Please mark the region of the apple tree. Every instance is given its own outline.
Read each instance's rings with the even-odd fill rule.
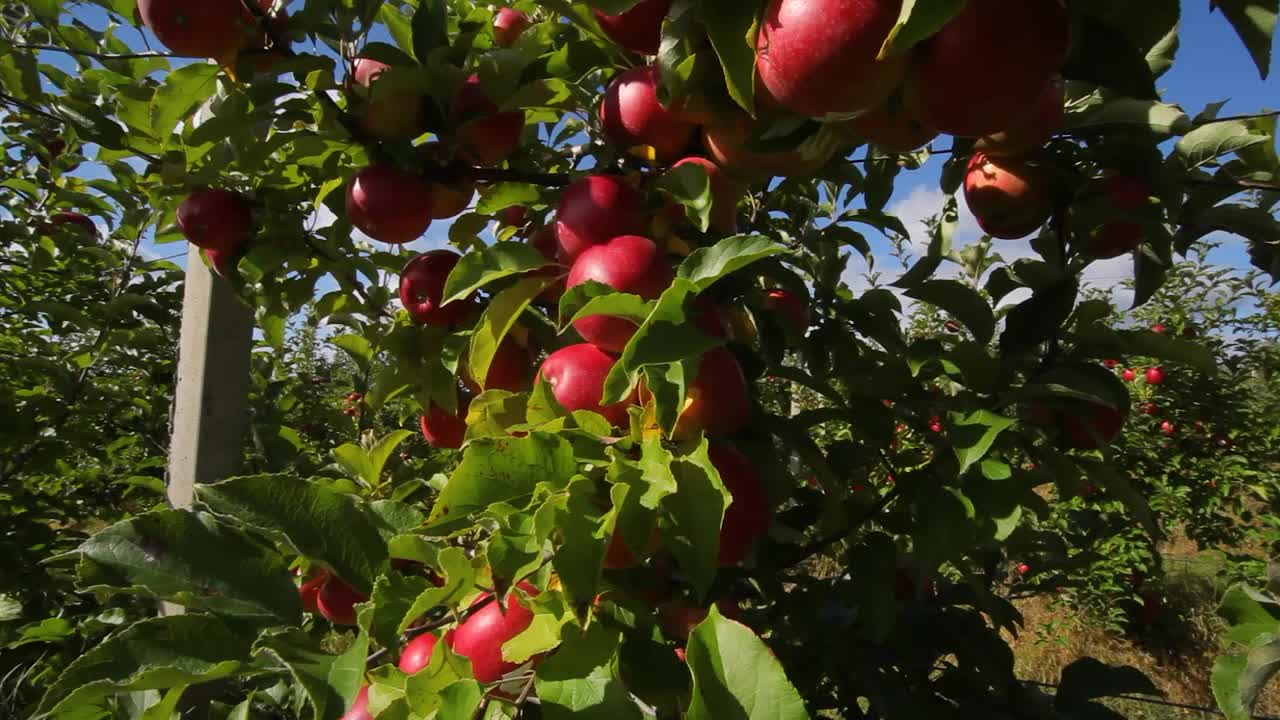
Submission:
[[[1158,292],[1174,260],[1214,233],[1229,233],[1268,274],[1277,268],[1275,113],[1225,116],[1217,105],[1191,116],[1156,85],[1176,60],[1181,4],[1043,0],[536,0],[496,7],[463,0],[93,0],[5,6],[0,98],[24,174],[2,184],[34,199],[95,206],[114,233],[192,245],[255,311],[264,339],[279,348],[288,322],[311,303],[369,382],[359,398],[360,436],[331,449],[341,479],[300,462],[199,487],[194,508],[148,511],[112,525],[49,561],[73,567],[82,591],[168,602],[166,612],[122,626],[50,678],[30,717],[161,717],[197,709],[216,717],[478,718],[601,716],[718,718],[1099,717],[1108,694],[1153,691],[1142,677],[1086,659],[1068,669],[1054,697],[1019,682],[1004,634],[1020,626],[1005,578],[1027,548],[1053,548],[1061,535],[1031,521],[1053,511],[1040,489],[1104,488],[1150,537],[1162,532],[1141,489],[1117,468],[1112,446],[1132,410],[1128,387],[1101,363],[1122,353],[1215,371],[1187,340],[1108,324],[1109,306],[1084,296],[1081,275],[1098,260],[1131,256],[1137,306]],[[887,211],[895,186],[938,156],[943,203],[922,233]],[[1274,1],[1213,2],[1266,76],[1275,21]],[[1019,260],[976,266],[972,249],[953,245],[962,194],[986,234],[1023,250]],[[914,233],[925,250],[890,286],[851,283],[857,272]],[[431,476],[387,472],[397,447],[415,432],[449,459]],[[1235,663],[1236,717],[1273,670],[1275,640]],[[903,330],[905,306],[936,307],[960,332],[924,337]],[[82,148],[110,182],[39,162],[57,144]],[[900,426],[924,440],[891,453]]]

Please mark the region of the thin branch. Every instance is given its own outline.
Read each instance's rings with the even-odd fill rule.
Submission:
[[[393,316],[383,306],[375,304],[365,290],[363,285],[353,270],[348,270],[347,274],[341,277],[351,285],[353,290],[370,310],[380,317],[389,318]],[[329,253],[327,249],[316,242],[312,236],[307,235],[307,243],[312,249],[336,265],[342,265],[342,259]],[[333,274],[337,275],[336,269]]]
[[[141,59],[154,58],[197,59],[197,56],[177,55],[165,53],[153,52],[121,53],[104,53],[74,49],[60,46],[39,44],[26,44],[14,43],[13,47],[22,50],[45,51],[57,52],[79,57],[85,57],[102,61]]]
[[[1220,122],[1239,121],[1266,118],[1280,116],[1280,111],[1268,111],[1266,112],[1219,117],[1203,122],[1201,126]]]
[[[0,103],[4,103],[25,111],[35,114],[62,124],[66,124],[68,122],[63,118],[5,93],[0,92]]]
[[[1212,186],[1223,187],[1231,187],[1238,188],[1242,190],[1250,189],[1274,191],[1280,191],[1280,183],[1271,183],[1259,181],[1247,180],[1238,180],[1218,178],[1189,178],[1186,182],[1192,185]]]

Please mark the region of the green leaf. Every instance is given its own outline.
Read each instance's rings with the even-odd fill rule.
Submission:
[[[704,597],[714,580],[718,567],[719,536],[724,510],[728,507],[732,496],[724,485],[708,454],[708,444],[705,439],[692,454],[677,458],[670,466],[670,473],[675,477],[677,492],[662,497],[662,506],[671,518],[671,524],[663,528],[664,546],[671,550],[699,596]]]
[[[1245,655],[1220,657],[1215,663],[1211,678],[1211,682],[1215,697],[1228,720],[1250,720],[1255,706],[1263,689],[1280,670],[1280,634],[1266,634],[1256,638]]]
[[[357,445],[346,443],[333,450],[334,459],[352,476],[362,481],[370,488],[380,487],[383,468],[398,445],[414,433],[402,429],[393,431],[377,441],[374,446],[367,451]]]
[[[262,475],[229,479],[219,483],[196,486],[196,499],[217,515],[233,518],[249,526],[281,537],[301,555],[323,563],[356,589],[366,594],[370,591],[377,576],[386,570],[388,562],[387,548],[370,513],[350,496],[338,493],[323,485],[287,475]]]
[[[88,705],[121,692],[168,688],[180,685],[202,683],[232,676],[249,662],[253,633],[236,630],[219,618],[209,615],[191,614],[152,618],[140,621],[94,644],[57,675],[32,715],[32,720],[37,720]]]
[[[427,523],[432,530],[445,532],[464,525],[473,514],[485,510],[490,504],[511,501],[530,496],[537,485],[544,482],[555,488],[566,485],[577,469],[571,445],[561,436],[534,431],[524,438],[480,438],[467,446],[461,463],[451,477],[435,503]]]
[[[552,562],[561,580],[564,593],[572,604],[589,603],[598,591],[600,572],[610,534],[602,520],[604,514],[597,503],[595,482],[584,478],[570,484],[566,492],[553,497],[539,513],[539,518],[550,524],[546,531],[558,534],[561,541]]]
[[[1280,0],[1216,0],[1210,4],[1211,10],[1219,9],[1228,20],[1244,43],[1256,65],[1262,79],[1268,78],[1271,58],[1271,49],[1280,6]]]
[[[363,371],[367,371],[371,365],[375,352],[371,342],[363,336],[354,334],[343,334],[330,339],[331,343],[346,353],[358,366]]]
[[[746,626],[724,618],[713,605],[706,619],[691,632],[686,652],[686,659],[693,678],[692,694],[687,715],[688,720],[807,720],[809,716],[801,696],[786,676],[781,664],[761,639]]]
[[[1002,352],[1013,353],[1029,350],[1053,337],[1057,333],[1072,311],[1079,288],[1078,283],[1073,279],[1068,279],[1037,292],[1029,299],[1015,306],[1006,317],[1006,327],[1000,338],[999,344]]]
[[[1146,496],[1137,488],[1129,478],[1119,472],[1115,467],[1097,461],[1084,461],[1079,464],[1086,472],[1093,483],[1121,501],[1134,519],[1138,520],[1147,533],[1154,539],[1160,539],[1162,535],[1157,519]]]
[[[941,0],[918,2],[914,0],[903,0],[898,20],[881,47],[879,55],[880,60],[906,52],[922,41],[934,35],[964,7],[965,0]]]
[[[917,515],[915,529],[912,534],[915,544],[915,551],[923,566],[932,567],[944,561],[959,557],[975,542],[976,530],[976,509],[970,499],[959,489],[945,486],[930,486],[922,491],[917,500]]]
[[[721,62],[728,91],[734,101],[749,113],[754,115],[754,85],[755,81],[757,22],[763,4],[761,0],[703,0],[698,4],[699,18],[705,27],[713,47]]]
[[[678,202],[685,208],[687,216],[699,230],[706,232],[709,226],[713,200],[710,181],[705,168],[696,163],[687,163],[670,169],[659,178],[656,187]]]
[[[418,7],[412,19],[413,43],[414,56],[422,63],[427,63],[433,49],[448,46],[447,25],[448,4],[443,0],[419,0]]]
[[[538,187],[527,183],[506,182],[492,184],[482,189],[476,205],[476,212],[485,215],[492,215],[506,208],[514,206],[529,206],[539,203],[541,199]]]
[[[1245,121],[1237,121],[1212,122],[1192,130],[1178,141],[1174,149],[1174,157],[1178,158],[1186,169],[1195,169],[1220,157],[1254,145],[1273,142],[1267,135],[1253,134],[1250,127]]]
[[[1108,665],[1093,658],[1080,659],[1063,669],[1060,683],[1055,698],[1055,704],[1059,709],[1066,710],[1094,699],[1126,695],[1147,695],[1157,697],[1163,696],[1148,677],[1138,669],[1132,667]]]
[[[532,301],[542,293],[548,286],[556,281],[555,277],[535,276],[522,279],[492,298],[485,309],[471,337],[468,354],[468,369],[471,378],[483,389],[493,358],[502,342]]]
[[[606,379],[604,390],[604,403],[615,403],[624,400],[638,381],[640,372],[647,367],[675,363],[695,358],[720,343],[687,321],[684,309],[686,299],[696,293],[694,284],[683,278],[677,278],[659,299],[657,304],[628,343]]]
[[[275,629],[262,635],[254,646],[254,654],[268,654],[286,667],[294,679],[301,687],[312,707],[312,720],[337,720],[354,699],[363,681],[363,671],[368,650],[368,635],[362,631],[357,638],[341,656],[323,650],[319,639],[299,629]]]
[[[535,685],[543,716],[549,720],[639,720],[642,716],[620,678],[618,653],[621,643],[620,634],[597,621],[584,632],[571,625],[565,628],[560,648],[539,667]]]
[[[501,242],[465,254],[449,275],[443,293],[445,303],[453,302],[467,297],[477,290],[503,278],[537,269],[547,265],[548,261],[539,251],[522,242]]]
[[[949,414],[950,424],[948,436],[960,465],[959,473],[963,473],[970,467],[984,458],[999,434],[1015,424],[1015,420],[986,410],[979,410],[966,415],[954,412]]]
[[[222,71],[217,64],[197,62],[169,72],[151,103],[151,125],[154,136],[166,142],[180,122],[194,113],[199,105],[209,99],[217,89],[217,79]]]
[[[766,237],[758,235],[739,235],[721,240],[711,247],[697,249],[682,262],[676,276],[692,282],[694,293],[703,291],[724,277],[760,260],[787,252],[785,247]]]
[[[182,510],[159,510],[122,521],[94,535],[76,550],[81,559],[78,567],[79,583],[87,590],[118,588],[173,602],[192,608],[233,615],[272,616],[292,625],[301,621],[301,606],[284,559],[254,543],[234,529],[217,522],[211,516]]]
[[[1153,100],[1142,100],[1126,97],[1116,97],[1081,112],[1067,115],[1067,129],[1080,130],[1138,128],[1146,129],[1159,136],[1166,137],[1186,133],[1191,127],[1191,120],[1180,107]]]
[[[1218,614],[1228,623],[1229,627],[1226,637],[1229,641],[1244,645],[1251,644],[1260,634],[1280,634],[1280,605],[1275,598],[1244,585],[1238,585],[1230,587],[1225,594],[1218,608]]]
[[[994,334],[995,318],[990,306],[984,298],[976,291],[964,284],[954,280],[933,280],[920,283],[905,292],[906,296],[928,303],[952,315],[967,327],[974,335],[976,340],[983,344],[989,343]]]
[[[1114,330],[1100,324],[1095,324],[1076,332],[1077,345],[1081,352],[1090,356],[1102,359],[1129,356],[1143,356],[1168,361],[1185,363],[1208,376],[1217,375],[1218,362],[1212,351],[1200,343],[1145,330]]]

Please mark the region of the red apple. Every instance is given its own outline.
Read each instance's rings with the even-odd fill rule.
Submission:
[[[438,642],[438,637],[431,633],[424,633],[410,641],[403,649],[398,664],[399,669],[406,674],[415,674],[430,664],[433,652]]]
[[[1156,334],[1160,334],[1162,335],[1167,334],[1167,328],[1164,324],[1160,323],[1156,323],[1151,327],[1151,331]]]
[[[369,58],[356,58],[353,63],[352,78],[354,84],[366,90],[368,99],[360,118],[361,126],[373,137],[384,140],[411,139],[426,132],[425,97],[420,91],[409,88],[380,92],[376,86],[379,77],[392,66],[380,61]]]
[[[1122,363],[1118,360],[1114,359],[1106,359],[1102,361],[1105,368],[1112,369],[1117,367]]]
[[[448,182],[429,181],[428,185],[431,199],[430,218],[435,219],[445,219],[457,216],[469,207],[476,191],[475,183],[465,176],[462,168],[450,162],[445,146],[437,142],[430,142],[418,147],[418,154],[429,163],[452,174],[453,178]]]
[[[449,275],[461,258],[458,254],[449,250],[441,249],[427,252],[410,260],[401,271],[400,288],[400,300],[415,322],[428,325],[446,327],[455,325],[468,319],[474,307],[472,303],[465,299],[441,305],[446,281]]]
[[[889,152],[898,153],[909,153],[924,146],[937,137],[938,132],[926,126],[915,113],[901,102],[895,102],[891,99],[853,119],[833,125],[847,139],[867,142]]]
[[[430,225],[433,202],[428,184],[417,176],[409,173],[392,164],[383,162],[367,166],[354,177],[348,188],[346,199],[346,212],[353,225],[370,237],[389,244],[404,244],[419,238]]]
[[[1155,386],[1161,385],[1165,380],[1165,371],[1160,367],[1153,367],[1148,369],[1145,374],[1145,379],[1147,384]]]
[[[420,416],[420,429],[429,446],[439,449],[459,449],[463,445],[467,428],[466,421],[469,399],[460,397],[456,414],[451,414],[432,402],[428,413]]]
[[[920,46],[910,93],[926,124],[944,133],[967,137],[977,137],[1008,130],[1030,115],[1046,86],[1065,64],[1071,47],[1070,19],[1060,0],[972,0],[936,34]]]
[[[966,202],[983,230],[993,237],[1005,239],[1022,238],[1038,229],[1052,214],[1051,178],[1043,169],[1022,159],[990,157],[982,153],[975,153],[968,164],[964,188]]]
[[[225,278],[229,277],[236,267],[238,263],[239,253],[227,252],[216,250],[201,249],[200,252],[207,260],[216,274]]]
[[[807,302],[788,290],[781,288],[774,288],[766,291],[765,307],[778,315],[792,332],[802,336],[808,329],[811,323],[811,315]]]
[[[453,633],[452,646],[454,652],[470,659],[475,680],[482,683],[491,683],[501,680],[504,676],[520,667],[519,663],[509,662],[503,659],[502,645],[522,632],[532,623],[533,613],[522,604],[517,593],[513,591],[507,595],[505,613],[499,601],[492,601],[463,621]],[[537,589],[527,583],[521,582],[521,588],[531,595],[538,595]]]
[[[695,298],[693,305],[692,320],[697,327],[710,337],[725,340],[729,339],[730,329],[729,324],[720,307],[707,295],[700,295]]]
[[[1177,434],[1177,427],[1170,421],[1167,420],[1162,422],[1159,428],[1161,434],[1171,437]]]
[[[330,577],[328,572],[322,569],[316,572],[313,576],[303,582],[298,588],[301,604],[306,613],[319,613],[318,597],[321,590]]]
[[[686,641],[691,633],[709,614],[709,608],[696,607],[677,602],[664,604],[658,608],[659,625],[665,634],[675,640]],[[715,603],[722,616],[731,619],[736,619],[741,615],[739,606],[730,598],[723,598]]]
[[[616,43],[627,49],[642,55],[656,55],[659,49],[662,23],[670,8],[673,0],[643,0],[629,10],[617,15],[608,15],[598,10],[592,10],[601,28],[608,37]]]
[[[658,100],[658,88],[660,84],[660,72],[657,66],[650,65],[630,69],[617,76],[609,85],[599,109],[599,117],[604,133],[615,146],[624,151],[637,146],[652,146],[655,160],[661,164],[669,163],[680,157],[693,138],[695,126],[679,119],[667,110]]]
[[[1026,414],[1027,421],[1039,425],[1056,427],[1063,443],[1068,448],[1080,450],[1095,450],[1114,441],[1123,428],[1128,409],[1116,409],[1098,402],[1079,400],[1069,409],[1037,405],[1029,407]]]
[[[589,175],[570,185],[561,197],[556,216],[557,256],[563,264],[572,264],[584,250],[591,246],[600,244],[620,235],[636,235],[647,231],[648,222],[643,212],[640,194],[620,176],[604,175]]]
[[[330,575],[322,586],[317,596],[318,613],[336,625],[354,625],[356,621],[356,613],[354,605],[368,601],[368,596],[364,595],[336,576]]]
[[[369,686],[364,686],[360,690],[353,703],[349,709],[338,720],[374,720],[372,715],[368,709],[368,702]]]
[[[1136,250],[1142,243],[1145,237],[1145,230],[1141,224],[1127,220],[1112,220],[1102,224],[1086,235],[1076,237],[1075,244],[1083,256],[1094,259],[1111,259]]]
[[[470,163],[482,166],[496,165],[511,155],[519,146],[525,122],[524,111],[499,112],[499,108],[490,99],[481,86],[478,75],[472,74],[464,83],[454,101],[453,118],[459,125],[456,136],[459,154]]]
[[[528,218],[528,211],[527,207],[520,205],[514,205],[503,209],[499,215],[501,224],[517,228],[523,227]]]
[[[96,240],[98,236],[97,228],[92,219],[82,213],[65,211],[53,214],[49,221],[49,232],[53,232],[64,226],[72,226],[76,228],[89,240]]]
[[[766,7],[757,41],[757,95],[761,103],[785,109],[796,114],[820,117],[830,113],[849,113],[874,107],[884,101],[899,84],[907,67],[908,55],[903,53],[879,62],[876,57],[900,15],[902,0],[771,0]]]
[[[673,165],[673,169],[687,165],[697,165],[704,169],[708,177],[712,202],[709,227],[715,232],[726,235],[736,234],[738,230],[737,210],[739,201],[746,192],[746,188],[727,177],[720,167],[710,160],[697,156],[690,156],[680,160]],[[684,222],[687,217],[683,206],[672,201],[669,214],[678,224]]]
[[[558,403],[568,411],[587,410],[601,414],[614,425],[625,428],[629,425],[628,407],[634,403],[628,400],[608,406],[601,406],[605,379],[617,360],[589,343],[580,343],[562,348],[550,354],[542,364],[538,374],[549,384]]]
[[[587,281],[596,281],[607,285],[620,292],[635,294],[646,300],[656,299],[670,284],[674,276],[658,246],[652,240],[635,235],[622,235],[598,245],[593,245],[582,252],[572,266],[567,279],[567,288],[571,289]],[[584,339],[605,351],[620,353],[638,327],[631,319],[597,314],[574,321],[574,327]]]
[[[1148,204],[1151,194],[1151,188],[1145,181],[1131,176],[1123,175],[1114,175],[1106,180],[1103,185],[1103,194],[1118,210],[1128,213],[1138,212]]]
[[[1142,413],[1149,416],[1155,416],[1159,414],[1160,410],[1159,406],[1153,402],[1146,402],[1140,408]]]
[[[719,564],[723,566],[740,564],[749,555],[756,543],[767,534],[770,522],[767,496],[763,482],[755,468],[748,459],[732,446],[726,443],[712,443],[709,449],[710,460],[719,473],[726,488],[732,496],[732,502],[725,511],[719,539]]]
[[[236,54],[257,35],[257,19],[242,5],[241,0],[203,0],[197,3],[186,0],[138,0],[137,9],[141,20],[172,53],[182,56],[213,58],[225,62],[233,60]],[[272,5],[270,0],[260,0],[261,7],[268,8]]]
[[[1042,146],[1060,129],[1065,115],[1065,82],[1055,77],[1041,92],[1027,115],[1005,130],[979,138],[974,148],[991,156],[1014,156],[1024,154]]]
[[[510,8],[500,8],[494,20],[494,28],[495,44],[503,48],[512,46],[531,25],[530,17],[523,12]]]
[[[1133,382],[1136,378],[1136,371],[1130,368],[1127,368],[1121,372],[1121,378],[1126,382]]]
[[[619,529],[615,528],[606,551],[603,565],[604,569],[627,569],[637,565],[638,561],[634,554],[623,538]],[[648,548],[644,554],[651,557],[658,549],[661,543],[661,534],[656,526],[651,531]]]
[[[239,193],[218,189],[203,189],[191,193],[177,209],[177,223],[185,238],[192,244],[204,249],[234,252],[250,239],[253,220],[252,209],[248,201]]]
[[[743,428],[751,414],[750,390],[742,370],[732,352],[723,347],[717,347],[704,354],[700,361],[697,375],[688,387],[685,405],[676,424],[674,435],[675,439],[689,439],[701,432],[713,437],[722,437],[732,435]]]
[[[1025,575],[1030,572],[1031,569],[1030,565],[1024,562],[1019,564],[1016,569],[1019,575]]]
[[[835,130],[820,131],[791,150],[775,151],[751,149],[748,142],[755,131],[755,121],[745,114],[738,114],[704,127],[702,139],[707,156],[732,176],[753,182],[775,177],[806,177],[815,173],[829,161],[844,141]]]
[[[466,377],[465,381],[477,392],[482,390],[499,389],[515,392],[528,390],[532,381],[531,357],[528,349],[516,341],[511,335],[507,335],[499,345],[493,356],[482,388],[475,386],[474,378]]]

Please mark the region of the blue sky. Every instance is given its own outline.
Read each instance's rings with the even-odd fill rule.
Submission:
[[[1220,14],[1209,14],[1207,2],[1192,0],[1184,3],[1180,33],[1181,45],[1173,69],[1161,79],[1160,86],[1166,101],[1180,104],[1192,117],[1209,103],[1230,100],[1223,114],[1242,114],[1280,105],[1280,81],[1274,71],[1269,80],[1261,80],[1254,65],[1230,26]],[[921,221],[941,209],[942,199],[937,183],[941,160],[936,158],[917,171],[902,174],[888,209],[902,217],[916,242],[922,241]],[[1131,261],[1126,257],[1091,267],[1088,278],[1098,284],[1113,284],[1131,275]],[[1219,262],[1238,267],[1246,267],[1248,263],[1242,240],[1231,239],[1213,257]],[[448,231],[449,221],[436,221],[424,238],[409,246],[419,250],[443,245]],[[980,236],[976,224],[964,209],[956,241],[959,246],[974,241]],[[895,271],[886,254],[889,242],[883,238],[869,237],[876,251],[876,267],[891,274]],[[174,261],[184,265],[183,246],[170,244],[161,246],[147,246],[146,251],[150,257],[176,256]],[[1008,260],[1027,254],[1026,241],[999,241],[996,250]],[[106,18],[100,11],[90,8],[77,15],[91,26],[101,27]],[[861,284],[857,277],[868,269],[860,258],[853,258],[847,278],[856,286]],[[67,60],[45,52],[42,60],[69,67]],[[87,163],[81,173],[90,176],[102,171]]]

